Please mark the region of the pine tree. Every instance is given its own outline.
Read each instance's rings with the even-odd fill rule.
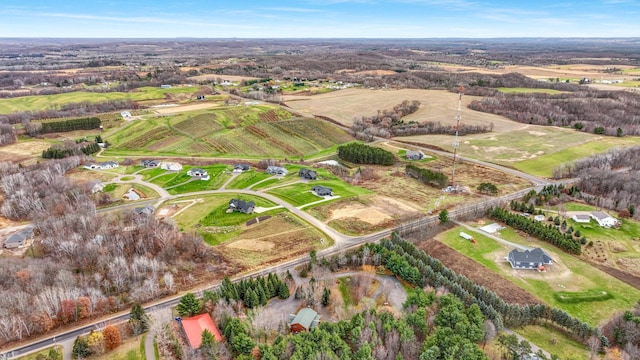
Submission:
[[[290,294],[289,289],[285,282],[280,281],[277,292],[278,293],[278,297],[282,299],[285,299],[289,298]]]
[[[180,316],[192,316],[199,313],[201,309],[201,305],[199,301],[193,293],[189,293],[182,297],[179,303],[176,308]]]
[[[327,306],[329,305],[330,301],[330,293],[331,293],[329,289],[325,287],[323,293],[321,301],[322,305],[326,307]]]
[[[149,328],[149,321],[148,317],[140,303],[135,303],[132,307],[130,314],[129,324],[131,331],[133,335],[137,335],[147,331]]]

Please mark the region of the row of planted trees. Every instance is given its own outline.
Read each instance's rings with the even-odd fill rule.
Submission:
[[[601,334],[599,329],[595,328],[559,309],[553,308],[543,304],[527,305],[508,304],[493,292],[480,285],[474,283],[465,276],[457,274],[445,266],[438,260],[428,255],[423,251],[418,249],[412,244],[393,234],[391,239],[385,239],[379,244],[367,244],[372,253],[381,253],[383,263],[389,270],[406,281],[417,286],[429,285],[434,287],[443,286],[463,301],[466,305],[477,304],[485,316],[495,324],[496,328],[500,330],[505,326],[520,326],[545,321],[550,322],[578,338],[584,341],[594,335],[600,340],[601,346],[608,346],[608,339]]]
[[[555,226],[551,224],[547,224],[513,213],[508,210],[498,207],[489,208],[488,216],[493,219],[502,222],[509,226],[525,232],[530,235],[544,241],[548,242],[570,254],[580,255],[582,250],[580,240],[575,238],[572,233],[563,233]]]

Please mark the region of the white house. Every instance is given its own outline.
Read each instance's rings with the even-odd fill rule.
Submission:
[[[162,169],[172,171],[178,171],[182,169],[182,165],[178,163],[172,162],[162,162],[160,166],[161,168]]]
[[[573,220],[578,223],[589,223],[591,218],[589,215],[579,214],[574,214],[572,217]]]
[[[591,217],[592,218],[596,220],[601,227],[605,227],[607,228],[615,226],[618,222],[618,220],[612,217],[606,213],[602,211],[594,211],[590,213]]]
[[[189,170],[188,169],[187,175],[191,176],[192,177],[197,177],[201,180],[209,180],[209,176],[206,170],[205,170],[198,168],[193,168]]]
[[[120,114],[122,118],[127,119],[131,117],[132,116],[130,112],[128,111],[122,111]]]

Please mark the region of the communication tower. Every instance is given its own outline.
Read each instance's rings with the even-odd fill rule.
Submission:
[[[461,117],[461,100],[464,93],[464,87],[461,85],[458,90],[458,102],[457,113],[455,117],[456,121],[455,138],[453,144],[454,151],[453,156],[453,161],[451,181],[451,185],[455,187],[455,168],[457,157],[457,152],[459,145],[459,138],[458,140],[459,133],[459,129]]]

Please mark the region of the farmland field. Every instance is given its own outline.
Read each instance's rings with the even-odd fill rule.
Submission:
[[[335,146],[353,140],[348,133],[331,124],[315,119],[290,119],[291,114],[272,106],[261,105],[248,107],[223,107],[209,110],[132,122],[106,138],[114,145],[106,151],[106,155],[150,154],[203,155],[258,157],[270,156],[277,157],[302,157],[318,153]]]
[[[561,91],[552,89],[536,88],[508,88],[500,87],[495,89],[497,90],[504,93],[540,93],[553,94],[557,94],[568,93],[565,91]]]
[[[8,99],[0,99],[0,114],[6,114],[19,111],[32,111],[43,110],[53,108],[70,103],[89,102],[101,102],[111,100],[131,100],[135,101],[156,100],[161,100],[171,96],[198,92],[199,87],[176,87],[168,89],[164,89],[151,87],[145,87],[128,92],[111,92],[107,93],[87,92],[80,91],[60,94],[46,95],[27,96]]]
[[[640,291],[578,259],[559,250],[547,244],[531,238],[523,238],[514,232],[510,232],[509,241],[531,247],[541,247],[553,257],[554,263],[547,267],[547,272],[541,273],[536,271],[514,270],[504,259],[512,248],[484,237],[477,233],[472,233],[473,237],[478,237],[478,244],[470,245],[468,241],[463,241],[459,236],[460,228],[455,228],[437,236],[437,239],[452,247],[461,253],[486,266],[501,276],[511,281],[516,285],[535,295],[551,306],[562,309],[584,321],[592,325],[597,325],[609,318],[617,311],[631,308],[637,301],[640,295]],[[578,295],[587,291],[593,291],[606,292],[610,298],[589,302],[570,302],[558,301],[556,293],[574,293]],[[493,242],[497,248],[485,248],[483,242]]]

